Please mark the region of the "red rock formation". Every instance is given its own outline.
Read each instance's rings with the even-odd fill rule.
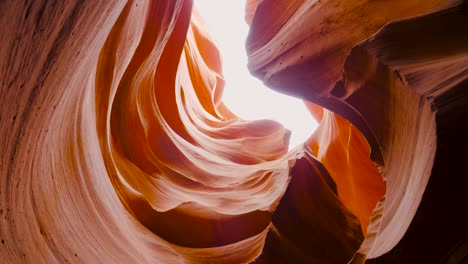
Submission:
[[[466,86],[468,62],[467,21],[466,5],[458,1],[410,1],[394,2],[352,1],[348,2],[330,1],[285,1],[281,2],[264,0],[256,8],[256,14],[251,25],[248,46],[251,72],[276,90],[297,96],[336,112],[325,111],[319,130],[308,142],[308,146],[329,171],[338,186],[338,196],[361,221],[362,229],[366,231],[367,221],[370,220],[365,240],[353,261],[362,262],[367,257],[377,257],[391,250],[400,240],[407,230],[419,205],[434,165],[459,155],[454,153],[434,161],[439,143],[445,140],[439,136],[441,130],[464,130],[461,125],[445,124],[450,116],[441,114],[440,107],[447,104],[456,109],[458,115],[466,117],[466,111],[460,105],[466,105],[466,92],[462,92]],[[374,210],[374,204],[382,196],[383,186],[371,163],[364,158],[368,149],[356,127],[360,130],[370,144],[371,158],[376,164],[387,185],[386,193]],[[283,4],[276,15],[266,11]],[[455,240],[463,240],[467,233],[465,228]],[[458,143],[462,144],[467,140],[458,138]],[[317,112],[317,107],[311,105],[312,111]],[[349,120],[350,124],[337,114]]]
[[[6,263],[128,263],[348,263],[357,263],[389,253],[375,260],[386,263],[448,261],[461,260],[468,231],[465,224],[468,219],[459,213],[466,205],[460,204],[466,153],[458,154],[455,147],[468,148],[467,125],[459,121],[467,119],[468,23],[466,4],[453,0],[413,1],[248,1],[245,15],[252,28],[247,45],[252,72],[275,90],[303,98],[311,111],[321,123],[318,131],[302,146],[287,153],[289,131],[274,121],[243,121],[222,104],[223,79],[220,56],[190,0],[170,1],[138,1],[107,3],[95,1],[41,1],[0,3],[0,74],[1,78],[0,97],[0,172],[0,259]],[[414,246],[421,238],[421,227],[428,225],[434,229],[441,223],[450,234],[433,231],[437,235]],[[445,202],[437,207],[453,219],[435,215],[429,209],[436,198]],[[438,186],[449,186],[453,193],[442,196]],[[444,175],[446,171],[455,178],[449,184]],[[421,252],[430,247],[437,249],[423,256]]]

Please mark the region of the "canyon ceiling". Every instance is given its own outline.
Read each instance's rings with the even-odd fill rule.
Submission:
[[[289,131],[277,122],[265,120],[249,121],[238,118],[221,102],[224,84],[220,54],[191,0],[117,1],[0,1],[0,263],[417,263],[460,263],[468,260],[468,211],[466,190],[468,178],[468,3],[460,0],[351,1],[325,0],[247,0],[245,20],[251,28],[246,43],[250,72],[275,91],[303,99],[311,114],[320,122],[319,127],[303,145],[288,151]]]

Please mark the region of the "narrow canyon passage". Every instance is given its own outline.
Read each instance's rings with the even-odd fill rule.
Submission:
[[[225,81],[225,88],[223,93],[222,100],[231,111],[243,119],[253,120],[267,119],[277,121],[286,127],[291,133],[289,150],[305,142],[317,128],[317,122],[309,112],[302,100],[276,92],[263,85],[261,81],[252,76],[247,70],[247,56],[245,48],[245,43],[248,33],[249,27],[245,19],[245,13],[246,1],[220,1],[198,0],[194,2],[194,7],[200,15],[205,24],[206,29],[213,39],[220,52],[223,70],[223,77]]]
[[[468,233],[465,197],[468,121],[468,4],[463,0],[366,1],[282,0],[210,1],[206,0],[112,1],[6,1],[0,4],[0,263],[464,263],[468,258]],[[242,99],[238,108],[228,95],[246,89],[247,94],[233,96]],[[222,49],[225,44],[238,43],[234,50],[246,52],[245,56]],[[273,116],[248,116],[254,109]],[[304,130],[295,135],[294,121]],[[240,73],[256,78],[245,80]],[[281,96],[290,102],[274,101]],[[231,24],[243,25],[237,31]]]

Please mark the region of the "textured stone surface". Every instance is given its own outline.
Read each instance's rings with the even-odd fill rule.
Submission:
[[[247,0],[245,19],[251,26],[247,47],[251,72],[277,91],[302,98],[314,116],[322,123],[304,145],[287,152],[289,132],[281,125],[272,121],[247,121],[240,119],[222,104],[223,81],[221,60],[215,45],[189,0],[165,1],[4,1],[0,3],[0,174],[0,259],[6,263],[320,263],[395,263],[457,263],[466,258],[468,232],[465,200],[468,121],[468,11],[466,3],[457,0],[365,1]]]

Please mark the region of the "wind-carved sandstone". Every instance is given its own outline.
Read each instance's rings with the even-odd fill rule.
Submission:
[[[274,90],[303,99],[313,115],[321,122],[319,128],[304,144],[288,152],[289,131],[274,121],[246,121],[237,117],[221,102],[224,84],[220,54],[190,0],[167,1],[33,1],[29,3],[11,1],[0,3],[0,77],[0,143],[0,259],[6,263],[361,263],[421,263],[462,261],[468,233],[464,192],[468,142],[468,73],[468,11],[466,3],[454,0],[368,1],[315,1],[277,0],[247,1],[246,20],[251,26],[247,45],[250,71]]]

